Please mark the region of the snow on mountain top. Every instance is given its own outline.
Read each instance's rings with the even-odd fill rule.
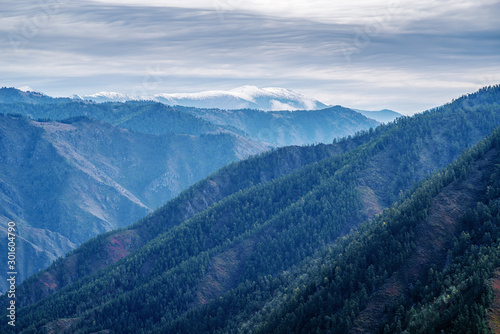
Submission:
[[[209,98],[225,97],[234,95],[230,93],[231,92],[214,90],[215,91],[207,91],[195,93],[181,93],[165,94],[167,93],[159,94],[158,94],[154,96],[159,96],[167,98],[178,99],[197,99],[197,100]]]
[[[109,92],[103,91],[91,95],[88,97],[96,97],[114,99],[127,99],[127,101],[130,97],[126,95],[120,93],[114,92]]]
[[[243,99],[254,102],[256,96],[263,95],[263,90],[255,86],[245,85],[247,86],[242,86],[231,90],[229,91],[228,92]]]
[[[196,93],[179,93],[169,94],[165,93],[147,96],[130,96],[114,92],[101,92],[87,96],[78,96],[79,98],[93,100],[97,102],[112,101],[122,102],[134,100],[150,100],[164,103],[170,105],[179,105],[206,108],[237,109],[248,108],[266,110],[310,110],[326,108],[326,105],[314,99],[289,89],[275,87],[261,88],[250,85],[246,85],[227,91],[217,90],[207,91]]]
[[[148,97],[131,96],[116,92],[103,91],[90,95],[73,95],[72,98],[77,99],[87,100],[91,100],[97,102],[111,102],[109,101],[118,102],[122,102],[140,100],[156,100],[152,97],[146,98]]]
[[[36,90],[29,86],[21,86],[23,87],[18,87],[17,89],[24,92],[34,92],[41,93],[37,91]]]
[[[288,89],[276,87],[259,88],[259,87],[249,85],[245,85],[228,91],[242,98],[254,101],[253,100],[257,97],[271,97],[276,98],[297,99],[297,98],[301,99],[305,98],[305,96],[297,92]]]

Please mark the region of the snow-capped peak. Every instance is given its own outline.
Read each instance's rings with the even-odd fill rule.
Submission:
[[[228,91],[228,93],[229,93],[247,100],[253,101],[256,96],[263,95],[263,89],[257,88],[259,87],[249,85],[245,85],[245,86],[238,87]]]
[[[137,100],[140,98],[126,95],[121,93],[113,92],[102,91],[91,95],[73,95],[72,98],[74,99],[91,100],[97,102],[112,102],[110,101],[119,102],[124,102],[128,101]]]
[[[42,93],[37,91],[36,90],[29,86],[20,86],[22,87],[18,87],[17,89],[24,92],[29,92]]]
[[[207,91],[196,93],[181,93],[169,94],[165,93],[148,96],[130,96],[119,93],[111,92],[100,92],[92,95],[84,96],[78,96],[79,98],[92,100],[98,102],[113,101],[122,102],[134,100],[151,100],[170,105],[179,105],[203,108],[236,109],[250,108],[268,111],[277,110],[309,110],[326,108],[326,105],[314,99],[292,90],[276,87],[261,88],[250,85],[246,85],[227,91],[217,90]]]
[[[127,96],[127,95],[115,92],[111,92],[101,91],[103,92],[99,92],[92,95],[89,96],[91,97],[98,98],[117,99],[128,100],[132,97]]]
[[[299,97],[302,98],[305,96],[301,94],[288,89],[276,87],[259,88],[259,87],[249,85],[245,85],[231,90],[229,92],[248,99],[253,99],[257,97],[269,96],[281,98],[295,98]]]

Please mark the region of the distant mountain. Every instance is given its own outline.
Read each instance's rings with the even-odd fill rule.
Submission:
[[[228,166],[192,187],[154,212],[126,229],[109,232],[84,244],[71,254],[23,283],[17,290],[17,325],[32,332],[54,330],[64,325],[68,332],[92,333],[97,332],[225,333],[242,332],[266,333],[315,332],[351,333],[378,332],[438,332],[450,328],[455,332],[487,332],[488,310],[494,297],[487,283],[500,265],[498,258],[500,185],[498,180],[500,152],[500,131],[493,132],[500,124],[500,85],[458,99],[442,107],[410,117],[402,117],[394,122],[329,145],[281,149]]]
[[[175,196],[189,186],[227,164],[264,151],[269,147],[256,142],[229,134],[202,134],[197,136],[180,134],[154,135],[137,133],[84,117],[76,118],[62,122],[46,121],[39,122],[19,117],[0,115],[0,225],[5,227],[9,220],[15,221],[19,227],[19,281],[45,267],[83,242],[101,233],[129,225]],[[0,245],[4,245],[6,237],[2,236]],[[5,284],[0,282],[0,289],[4,292]],[[0,273],[1,281],[5,281],[4,274]]]
[[[17,87],[18,90],[24,92],[28,92],[39,93],[41,93],[36,91],[36,90],[29,86],[20,86],[22,87]],[[43,94],[42,92],[41,94]]]
[[[392,122],[393,121],[397,118],[403,116],[403,115],[394,111],[386,109],[381,110],[377,111],[369,111],[357,109],[352,109],[369,118],[376,120],[379,122],[384,123]]]
[[[223,132],[232,134],[275,147],[291,145],[307,145],[317,143],[330,143],[336,138],[352,135],[356,132],[376,127],[377,122],[349,109],[337,106],[319,110],[273,111],[265,111],[253,109],[226,110],[218,109],[202,109],[193,107],[169,106],[162,103],[150,101],[136,101],[97,103],[81,100],[75,101],[59,100],[44,96],[44,103],[30,102],[36,97],[13,89],[13,93],[23,97],[18,101],[24,105],[15,105],[10,99],[2,100],[2,96],[6,97],[11,95],[10,89],[0,89],[0,113],[7,114],[19,114],[35,119],[43,119],[62,120],[74,117],[85,116],[109,123],[124,128],[144,133],[159,134],[168,134],[173,133],[198,135],[204,133],[216,133]]]
[[[274,146],[303,145],[318,143],[331,143],[334,139],[351,135],[357,132],[376,127],[379,123],[347,108],[335,106],[319,110],[273,111],[265,111],[249,109],[233,110],[207,109],[179,107],[176,108],[192,114],[211,123],[230,129],[236,128],[245,133],[251,138]]]
[[[72,95],[73,99],[91,100],[97,102],[108,102],[113,101],[121,102],[137,100],[148,100],[160,102],[171,106],[177,105],[200,108],[235,109],[256,109],[269,111],[270,110],[314,110],[326,108],[328,106],[312,98],[307,97],[297,92],[288,89],[272,87],[268,88],[259,88],[255,86],[243,86],[238,88],[227,91],[209,91],[197,93],[171,94],[159,94],[148,96],[132,96],[111,92],[102,92],[90,95]]]

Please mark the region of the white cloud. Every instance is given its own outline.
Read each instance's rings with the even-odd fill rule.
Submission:
[[[292,105],[275,100],[270,100],[272,108],[271,110],[273,111],[288,110],[292,111],[298,109],[292,106]]]
[[[84,4],[59,2],[61,6],[45,21],[32,21],[42,10],[39,4],[34,2],[32,7],[14,2],[5,5],[0,23],[0,79],[2,85],[20,86],[29,85],[53,95],[88,94],[103,90],[118,91],[127,94],[134,90],[147,88],[149,93],[195,92],[216,89],[226,90],[247,84],[262,86],[280,86],[303,92],[329,104],[339,104],[367,109],[390,108],[405,112],[412,112],[433,107],[452,98],[500,79],[491,73],[500,73],[500,24],[497,18],[500,12],[494,1],[424,1],[417,4],[406,0],[396,1],[394,6],[380,1],[262,1],[221,0],[184,2],[176,1],[126,1],[130,6],[124,6],[122,1],[88,2]],[[22,36],[22,42],[17,51],[9,43],[8,36]],[[24,36],[31,22],[39,22],[30,36]],[[164,6],[191,6],[191,9]]]

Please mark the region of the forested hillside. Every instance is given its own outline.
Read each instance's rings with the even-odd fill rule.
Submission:
[[[161,233],[206,209],[222,199],[240,191],[258,184],[266,183],[295,171],[306,165],[316,162],[333,155],[337,155],[350,150],[367,141],[370,136],[364,135],[333,145],[318,145],[310,147],[286,147],[226,166],[206,179],[194,185],[158,210],[154,216],[142,219],[125,230],[118,230],[104,234],[86,243],[66,257],[30,279],[29,283],[23,285],[18,298],[21,304],[31,303],[63,287],[84,276],[110,265],[136,250]]]
[[[329,146],[303,148],[304,168],[297,164],[284,173],[274,173],[276,167],[290,159],[285,149],[230,166],[198,184],[129,228],[104,235],[85,244],[65,259],[26,281],[19,289],[19,301],[25,305],[18,313],[18,324],[26,333],[57,328],[63,324],[72,332],[89,333],[107,329],[118,333],[157,332],[305,332],[362,332],[376,328],[388,332],[422,328],[421,319],[425,319],[432,333],[451,326],[458,329],[466,323],[477,329],[486,328],[486,309],[491,298],[485,281],[499,263],[486,260],[495,255],[498,145],[499,134],[481,142],[448,167],[462,152],[490,134],[500,123],[500,86],[494,86],[458,99],[447,105],[378,128]],[[63,277],[73,257],[79,256],[75,279]],[[104,263],[93,255],[102,253],[117,255]],[[235,186],[220,185],[231,174],[238,181]],[[40,292],[36,287],[54,282],[55,287]],[[212,187],[212,196],[200,196],[207,187]],[[71,283],[58,291],[57,281]],[[446,315],[431,320],[437,309]],[[315,160],[325,153],[331,157]],[[444,167],[440,173],[428,176]]]
[[[280,288],[280,297],[268,299],[266,306],[245,325],[253,331],[263,333],[315,332],[346,333],[439,333],[443,330],[447,333],[489,333],[489,309],[494,297],[488,282],[500,264],[498,245],[500,234],[498,223],[500,196],[499,169],[500,155],[500,131],[496,130],[494,135],[460,156],[457,161],[425,182],[409,196],[373,220],[364,224],[354,233],[324,251],[320,256],[305,262],[292,273],[293,283]],[[307,279],[298,275],[308,272]]]

